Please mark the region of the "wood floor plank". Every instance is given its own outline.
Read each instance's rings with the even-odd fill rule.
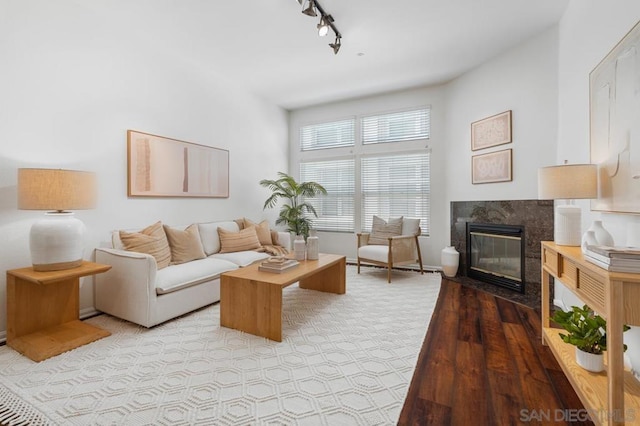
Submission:
[[[505,350],[507,344],[503,329],[503,325],[498,307],[495,298],[487,293],[478,292],[478,297],[480,308],[480,325],[482,337],[482,341],[485,351],[486,368],[499,373],[508,374],[514,374],[515,367],[509,352]]]
[[[523,409],[529,411],[543,412],[551,407],[557,407],[559,403],[552,385],[549,382],[549,378],[532,345],[523,326],[520,324],[504,323],[504,327],[509,349],[516,362],[520,384],[522,391]],[[556,423],[559,426],[567,423],[560,421]]]
[[[453,409],[451,415],[451,425],[458,425],[463,426],[476,424],[479,425],[486,425],[491,424],[491,417],[489,408],[490,398],[486,391],[488,387],[487,385],[484,362],[483,348],[481,344],[467,341],[459,341],[457,345],[456,358],[456,371],[453,400]],[[457,407],[463,406],[470,403],[473,400],[473,409],[466,410],[454,409]]]
[[[477,343],[481,343],[481,337],[479,317],[479,304],[477,299],[475,290],[462,286],[459,295],[459,318],[457,338],[461,341]]]

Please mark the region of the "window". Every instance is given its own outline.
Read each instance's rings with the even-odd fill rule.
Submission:
[[[429,234],[430,164],[430,153],[418,153],[369,157],[361,158],[361,182],[362,188],[361,201],[362,223],[363,229],[371,229],[373,215],[377,215],[385,218],[403,216],[421,219],[421,228],[424,234]]]
[[[300,168],[300,181],[316,181],[327,189],[329,195],[306,199],[316,210],[318,217],[312,218],[314,228],[322,231],[349,232],[371,229],[373,214],[386,218],[402,216],[420,218],[422,234],[429,235],[430,165],[430,151],[423,146],[430,137],[430,106],[425,106],[411,109],[302,126],[300,130],[300,149],[292,155],[297,155]]]
[[[327,190],[328,194],[304,200],[315,207],[318,218],[312,218],[314,229],[328,231],[354,232],[354,160],[352,158],[343,160],[300,163],[300,176],[301,182],[313,181],[319,183]]]
[[[363,144],[373,144],[378,143],[406,141],[420,139],[429,139],[430,135],[430,108],[423,108],[414,110],[398,112],[362,117],[362,136]]]
[[[354,138],[355,118],[326,123],[317,124],[305,126],[300,129],[300,147],[302,151],[352,146],[354,145],[355,137]]]

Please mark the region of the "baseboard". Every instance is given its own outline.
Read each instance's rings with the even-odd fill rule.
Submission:
[[[79,311],[79,318],[82,320],[93,317],[97,315],[101,314],[101,312],[96,310],[94,307],[86,308],[85,308]]]

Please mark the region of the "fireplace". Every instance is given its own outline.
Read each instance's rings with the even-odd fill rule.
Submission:
[[[525,292],[525,252],[524,226],[513,225],[487,224],[467,222],[467,241],[467,276],[492,284],[504,287],[521,293]]]
[[[541,271],[540,241],[553,241],[554,205],[553,200],[495,200],[493,201],[451,201],[451,245],[455,247],[460,254],[460,266],[456,279],[465,285],[505,298],[509,300],[540,309]],[[523,257],[525,264],[523,272],[525,285],[518,291],[499,285],[487,284],[486,281],[468,276],[468,260],[467,237],[466,232],[468,223],[496,225],[511,225],[523,227],[526,231],[523,235],[524,245]]]

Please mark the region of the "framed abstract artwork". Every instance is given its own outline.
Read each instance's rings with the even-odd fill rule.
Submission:
[[[229,196],[229,152],[225,150],[132,130],[127,130],[128,196],[133,197],[217,197],[224,198]]]
[[[471,123],[471,147],[472,151],[483,149],[512,142],[512,128],[511,124],[512,118],[512,112],[510,110],[494,115],[475,122]]]
[[[472,156],[472,184],[478,184],[512,181],[512,149],[506,149],[485,154]]]
[[[630,31],[593,70],[589,76],[590,104],[590,163],[598,165],[598,198],[591,201],[591,210],[627,213],[640,213],[640,23],[638,23]]]

